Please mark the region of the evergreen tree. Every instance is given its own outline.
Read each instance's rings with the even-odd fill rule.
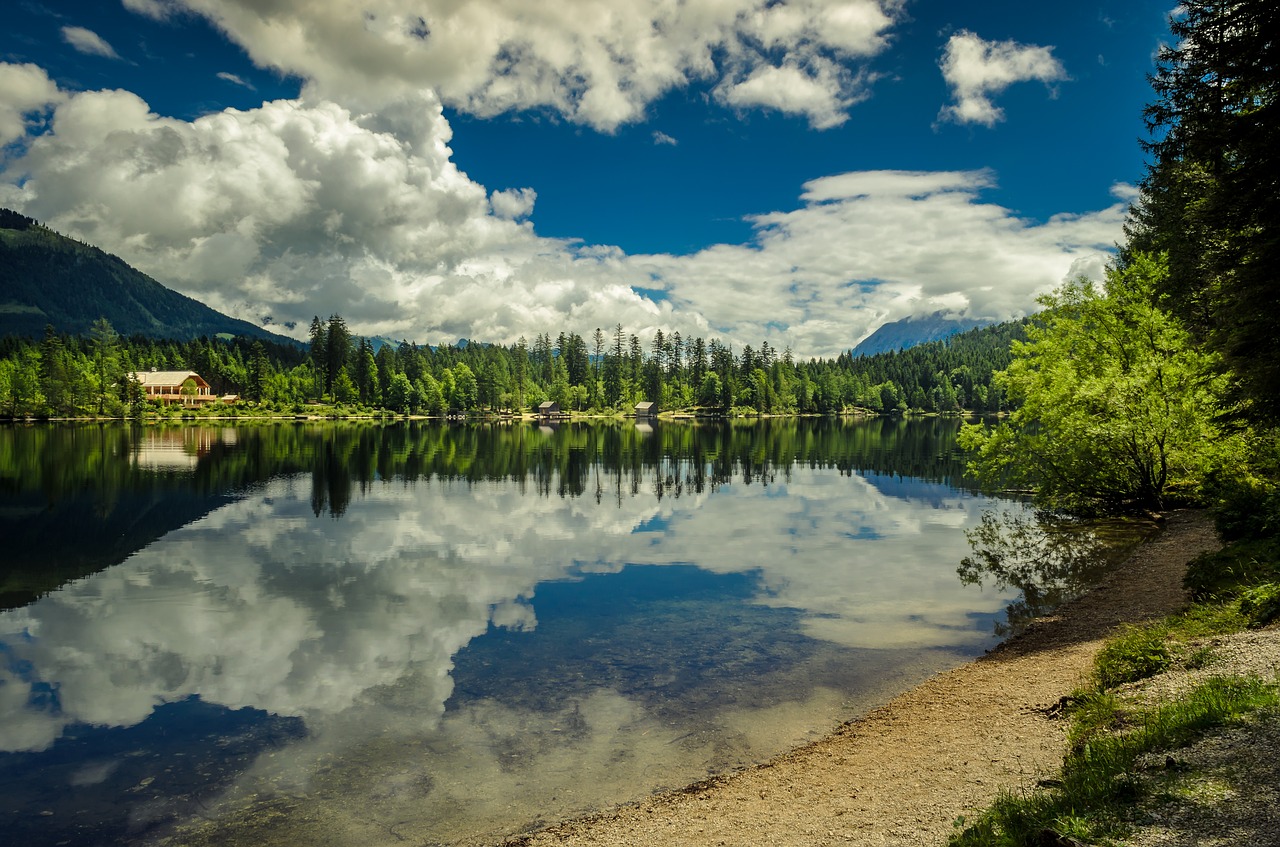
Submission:
[[[251,351],[247,382],[244,388],[245,399],[255,402],[260,402],[265,399],[270,378],[270,366],[266,356],[265,349],[260,341],[255,341]]]
[[[118,337],[108,320],[104,317],[95,321],[91,327],[90,334],[93,347],[95,387],[97,414],[101,416],[106,414],[109,401],[114,407],[115,401],[115,392],[121,376],[119,364]]]
[[[1152,83],[1155,97],[1144,113],[1153,139],[1144,146],[1154,156],[1129,225],[1125,255],[1165,252],[1169,257],[1169,272],[1158,290],[1193,333],[1223,354],[1236,380],[1235,397],[1243,413],[1258,421],[1271,422],[1280,410],[1280,335],[1274,331],[1275,278],[1280,264],[1280,90],[1275,33],[1280,31],[1280,6],[1271,0],[1186,0],[1170,19],[1174,45],[1162,48]]]
[[[327,372],[329,350],[327,330],[326,324],[320,320],[318,316],[313,316],[309,333],[309,351],[311,361],[318,379],[315,389],[314,396],[318,399],[322,396],[327,387],[324,376]]]
[[[325,390],[332,393],[339,373],[343,372],[349,361],[351,354],[352,337],[343,318],[334,313],[329,319],[326,335],[325,374]]]
[[[379,395],[378,366],[371,341],[363,337],[359,340],[355,366],[355,375],[354,379],[360,403],[367,405],[376,405],[380,399]]]

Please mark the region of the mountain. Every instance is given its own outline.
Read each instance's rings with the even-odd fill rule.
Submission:
[[[912,316],[883,325],[853,348],[852,355],[856,357],[901,350],[932,341],[943,340],[961,332],[993,324],[991,320],[973,319],[939,311],[926,316]]]
[[[229,317],[164,286],[110,254],[57,233],[16,212],[0,208],[0,335],[41,336],[47,323],[66,334],[87,334],[93,321],[105,316],[117,333],[183,340],[204,336],[243,336],[287,344],[297,343],[246,321]]]

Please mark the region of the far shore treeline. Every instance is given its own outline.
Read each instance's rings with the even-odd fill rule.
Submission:
[[[736,350],[717,339],[689,338],[659,330],[647,344],[619,325],[584,336],[575,332],[545,333],[509,346],[472,342],[453,345],[381,344],[353,336],[341,315],[313,319],[306,347],[235,337],[161,340],[140,336],[121,338],[104,318],[86,335],[64,335],[47,326],[43,338],[7,337],[0,339],[0,417],[137,416],[160,411],[128,376],[137,370],[192,370],[206,380],[215,395],[238,395],[235,405],[213,404],[209,411],[222,414],[250,412],[303,413],[323,403],[340,413],[381,412],[430,416],[528,413],[550,399],[565,412],[608,414],[631,411],[638,402],[655,401],[661,410],[713,415],[937,412],[993,413],[1008,410],[1006,396],[992,376],[1011,363],[1011,341],[1024,337],[1024,323],[1016,322],[983,328],[901,351],[858,358],[847,352],[834,359],[800,360],[765,343]]]

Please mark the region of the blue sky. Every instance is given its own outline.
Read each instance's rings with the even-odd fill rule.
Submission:
[[[1099,275],[1143,167],[1141,109],[1172,4],[1110,0],[1068,11],[1031,4],[872,0],[565,0],[561,2],[398,0],[280,0],[269,7],[246,0],[18,1],[0,38],[0,202],[119,255],[170,286],[243,318],[304,329],[313,314],[342,313],[357,332],[434,342],[466,337],[498,341],[616,324],[644,336],[658,329],[793,349],[798,355],[835,355],[889,320],[941,310],[999,320],[1035,310],[1035,297],[1075,274]]]

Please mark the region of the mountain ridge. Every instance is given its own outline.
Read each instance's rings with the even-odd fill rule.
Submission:
[[[168,288],[113,254],[63,235],[30,218],[8,209],[0,209],[0,335],[39,337],[48,324],[61,333],[87,335],[94,321],[105,317],[118,334],[183,340],[205,336],[241,336],[288,344],[299,342],[240,319],[230,317],[188,296]]]

